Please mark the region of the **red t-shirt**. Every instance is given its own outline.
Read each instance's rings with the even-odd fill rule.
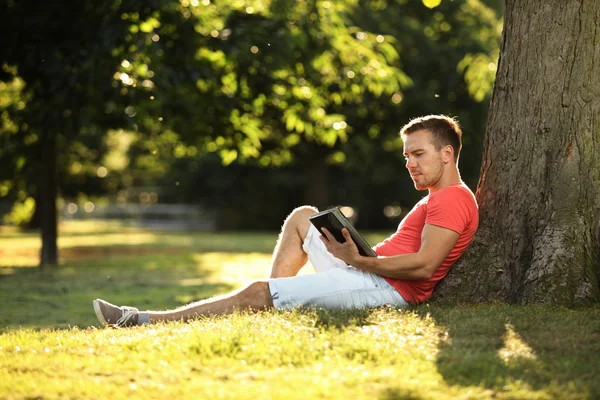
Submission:
[[[406,301],[413,304],[421,303],[430,297],[436,284],[447,274],[450,268],[463,253],[471,241],[477,229],[479,220],[478,209],[475,197],[469,188],[463,183],[457,183],[430,194],[417,203],[401,222],[396,232],[384,241],[378,244],[375,248],[376,253],[381,256],[392,256],[402,254],[419,252],[421,244],[421,236],[424,225],[428,224],[450,229],[460,234],[458,241],[446,258],[430,279],[424,280],[407,280],[383,277],[388,282],[395,287]]]

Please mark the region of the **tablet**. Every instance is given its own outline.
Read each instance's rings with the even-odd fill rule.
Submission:
[[[320,233],[325,236],[321,228],[326,228],[336,239],[339,242],[343,243],[346,241],[342,233],[342,228],[346,228],[349,232],[361,255],[372,257],[377,257],[376,253],[368,243],[358,232],[350,222],[344,215],[338,207],[336,207],[312,215],[308,218],[311,222]]]

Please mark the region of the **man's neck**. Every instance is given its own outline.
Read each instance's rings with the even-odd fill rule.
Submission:
[[[452,185],[461,183],[462,181],[458,170],[455,165],[447,169],[446,169],[443,175],[439,181],[433,187],[429,188],[429,194],[433,193],[441,189]]]

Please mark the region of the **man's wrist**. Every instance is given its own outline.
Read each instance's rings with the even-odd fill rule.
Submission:
[[[357,254],[353,259],[351,265],[356,268],[362,270],[369,271],[369,261],[372,261],[373,257],[366,257],[359,254]]]

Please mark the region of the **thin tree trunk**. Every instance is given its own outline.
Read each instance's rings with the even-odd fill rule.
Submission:
[[[39,189],[39,203],[35,205],[40,208],[40,216],[42,245],[40,257],[40,268],[44,268],[45,266],[58,264],[57,231],[57,209],[56,205],[57,189],[57,151],[56,136],[46,132],[42,136],[41,156],[42,164]]]
[[[307,178],[305,190],[305,196],[304,200],[305,204],[312,205],[321,208],[327,206],[328,190],[327,192],[328,178],[328,170],[326,162],[326,156],[320,152],[316,152],[315,156],[306,168]]]
[[[572,305],[599,301],[600,236],[600,3],[596,0],[569,1],[559,0],[526,2],[507,0],[501,55],[489,114],[480,179],[477,192],[481,219],[480,228],[471,247],[436,291],[434,299],[451,302],[470,302],[498,299],[512,303],[539,303]]]

